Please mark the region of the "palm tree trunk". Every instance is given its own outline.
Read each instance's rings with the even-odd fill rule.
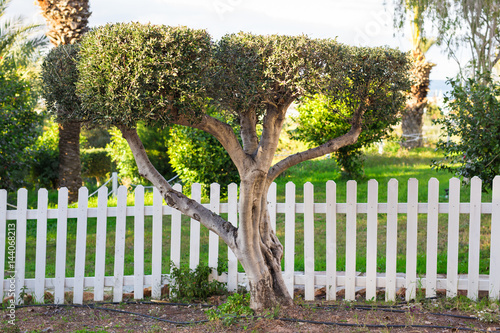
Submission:
[[[80,152],[79,138],[80,136],[80,122],[65,122],[59,124],[59,187],[68,187],[70,203],[78,200],[78,190],[82,185],[81,171]]]
[[[72,44],[77,43],[88,29],[88,18],[90,15],[88,0],[37,0],[39,6],[42,10],[42,14],[46,20],[49,28],[47,35],[52,43],[56,46],[63,44]],[[70,203],[76,201],[78,189],[82,185],[79,141],[80,131],[80,123],[74,122],[67,122],[59,124],[59,187],[68,187]]]
[[[423,146],[423,135],[422,131],[423,125],[423,115],[425,107],[427,104],[427,95],[429,90],[430,78],[430,72],[434,64],[426,61],[424,54],[419,48],[413,49],[414,66],[412,70],[413,78],[415,83],[411,88],[411,97],[402,116],[402,123],[403,141],[401,145],[406,148],[410,149]]]

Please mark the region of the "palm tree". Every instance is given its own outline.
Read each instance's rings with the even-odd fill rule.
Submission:
[[[63,44],[77,44],[85,32],[88,31],[88,18],[90,15],[88,0],[37,0],[38,5],[42,10],[42,16],[46,19],[49,29],[46,34],[52,43],[56,46]],[[59,123],[59,186],[68,188],[70,201],[76,201],[78,189],[82,185],[79,138],[81,126],[79,122],[66,121]],[[71,110],[61,110],[57,112],[68,112]]]
[[[431,69],[435,64],[426,61],[425,54],[431,46],[435,43],[435,39],[427,39],[422,36],[422,30],[421,9],[418,5],[414,5],[412,9],[413,17],[411,24],[412,42],[412,56],[414,61],[412,71],[414,83],[411,89],[411,95],[407,105],[402,116],[402,128],[404,140],[401,145],[407,148],[421,147],[423,143],[422,129],[423,125],[423,113],[427,103],[427,95],[429,90],[430,78],[429,80]]]

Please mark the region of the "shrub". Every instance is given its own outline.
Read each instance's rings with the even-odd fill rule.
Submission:
[[[108,177],[112,170],[112,162],[107,150],[104,148],[92,148],[88,149],[81,149],[82,167],[82,175],[86,177],[92,177],[96,178],[98,187],[100,185],[102,180]]]
[[[170,157],[170,162],[174,170],[180,177],[185,185],[185,193],[190,193],[190,188],[191,184],[196,183],[202,184],[203,195],[207,195],[210,184],[218,182],[221,186],[221,195],[227,195],[227,185],[233,182],[239,182],[239,174],[234,164],[226,151],[220,143],[211,135],[203,131],[183,126],[173,125],[170,131],[170,138],[168,142],[168,153]]]
[[[303,98],[300,104],[297,108],[299,115],[293,118],[298,124],[297,128],[289,132],[293,139],[308,143],[311,148],[322,144],[332,139],[340,136],[348,132],[351,126],[349,120],[352,113],[352,108],[348,102],[332,99],[322,95],[317,95],[311,98]],[[399,118],[397,112],[383,117],[366,117],[368,121],[363,122],[363,130],[355,144],[341,148],[337,152],[333,153],[345,176],[352,179],[358,179],[363,176],[363,158],[361,148],[367,146],[384,138],[390,134],[392,130],[392,125],[396,124]],[[369,112],[376,114],[386,107],[383,103],[389,103],[390,101],[381,101],[382,105],[375,104],[373,109]]]
[[[213,270],[206,265],[201,264],[197,266],[195,270],[191,270],[186,266],[177,267],[171,263],[170,284],[170,289],[174,299],[191,302],[195,300],[206,300],[209,296],[226,294],[227,290],[225,284],[216,280],[210,281],[208,279],[212,271]]]
[[[32,159],[33,147],[40,132],[42,118],[34,109],[36,105],[37,98],[33,91],[30,83],[18,75],[15,70],[14,64],[10,61],[0,59],[0,170],[0,188],[14,190],[26,184],[25,179],[29,174],[30,166],[30,160]]]
[[[460,80],[456,79],[449,80],[453,90],[445,97],[445,103],[450,111],[449,115],[435,122],[443,127],[444,133],[443,138],[439,140],[437,148],[444,152],[444,158],[440,160],[434,160],[433,165],[436,169],[449,171],[458,176],[469,178],[477,176],[483,180],[484,189],[491,188],[494,177],[500,174],[500,103],[499,99],[500,93],[500,84],[492,80],[491,76],[478,74],[475,78],[469,78],[462,84]],[[449,140],[450,137],[457,137],[459,140]]]
[[[37,140],[33,153],[33,158],[31,162],[30,178],[29,179],[32,184],[42,188],[55,189],[58,187],[58,179],[59,175],[58,171],[59,163],[59,153],[58,144],[59,140],[58,133],[58,124],[54,122],[49,121],[44,127],[43,133]]]

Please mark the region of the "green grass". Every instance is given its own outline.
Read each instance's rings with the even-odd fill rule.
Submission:
[[[429,166],[432,158],[440,157],[432,150],[425,147],[408,152],[396,150],[380,155],[373,151],[367,151],[365,177],[359,181],[357,190],[358,202],[367,202],[367,183],[369,179],[377,179],[379,186],[379,202],[387,202],[387,183],[392,177],[399,181],[399,202],[406,202],[408,178],[417,178],[419,182],[419,202],[427,202],[427,181],[434,176],[440,183],[440,202],[446,202],[445,193],[451,174],[433,171]],[[300,164],[290,169],[277,179],[278,202],[284,202],[285,184],[291,181],[295,183],[297,193],[296,202],[303,202],[303,184],[310,181],[314,186],[315,202],[325,202],[325,189],[327,180],[334,180],[337,184],[337,202],[346,202],[346,182],[333,159],[318,159]],[[315,269],[321,271],[326,269],[325,214],[315,214]],[[365,272],[366,262],[366,214],[359,214],[357,220],[357,270]],[[55,267],[57,220],[49,220],[47,234],[47,254],[46,277],[55,277]],[[33,278],[35,274],[36,238],[36,220],[28,220],[26,278]],[[484,274],[488,273],[491,223],[491,216],[483,216],[481,232],[481,255],[480,272]],[[92,218],[88,220],[85,276],[94,276],[96,219]],[[438,273],[446,273],[447,231],[447,215],[439,215],[438,255]],[[76,219],[68,219],[66,269],[67,276],[74,276],[74,269],[76,234]],[[460,221],[460,236],[459,273],[467,273],[468,241],[468,215],[462,215]],[[398,218],[398,233],[397,268],[398,272],[405,272],[406,236],[406,215],[400,214]],[[425,273],[426,228],[427,215],[419,215],[418,224],[418,256],[417,269],[419,274]],[[134,217],[127,217],[125,261],[125,275],[133,275],[134,248],[133,241]],[[108,218],[107,225],[106,264],[106,275],[111,276],[114,268],[115,218]],[[337,214],[337,270],[345,270],[345,215]],[[303,270],[304,265],[303,242],[303,214],[296,214],[295,270]],[[386,215],[380,213],[378,229],[378,258],[377,267],[380,272],[385,272]],[[170,217],[165,215],[163,226],[163,252],[162,272],[166,274],[169,270],[170,242]],[[145,274],[151,274],[152,218],[145,217]],[[184,264],[189,262],[189,218],[183,216],[182,223],[181,259]],[[201,227],[201,262],[208,263],[208,229]],[[277,235],[284,244],[284,214],[277,214]],[[219,251],[221,262],[227,262],[227,246],[220,241]],[[461,202],[469,202],[468,188],[463,187],[461,193]],[[54,208],[57,203],[57,194],[54,190],[50,195],[50,207]],[[30,191],[30,207],[36,208],[36,193]],[[491,193],[483,193],[483,202],[491,202]],[[146,205],[152,205],[152,195],[148,194],[146,198]],[[92,207],[97,205],[97,198],[93,197],[88,204]],[[133,205],[133,195],[129,194],[128,205]],[[109,206],[116,206],[116,200],[109,199]],[[15,204],[15,200],[9,197],[9,202]]]

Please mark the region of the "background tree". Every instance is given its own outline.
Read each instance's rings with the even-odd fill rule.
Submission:
[[[53,45],[72,44],[77,43],[88,29],[88,18],[90,15],[88,0],[36,0],[42,11],[42,15],[46,19],[48,27],[47,35]],[[66,105],[66,108],[59,107],[56,112],[59,120],[65,119],[59,122],[59,186],[68,188],[70,201],[76,201],[78,190],[82,185],[81,172],[80,149],[79,140],[81,128],[80,123],[67,117],[65,113],[72,113],[71,105]]]
[[[8,20],[2,19],[0,33],[0,166],[0,188],[4,188],[14,190],[21,186],[25,185],[25,178],[28,174],[33,145],[39,133],[42,119],[35,110],[38,100],[36,64],[40,58],[40,50],[45,44],[45,38],[32,35],[40,30],[38,25],[25,24],[23,18],[20,17]],[[10,1],[0,0],[0,19],[4,16]]]
[[[347,94],[343,100],[334,100],[323,95],[317,95],[312,98],[302,98],[298,107],[298,116],[293,119],[297,124],[296,128],[290,132],[293,139],[305,142],[312,148],[323,144],[347,132],[351,126],[350,121],[352,114],[352,108],[346,107],[344,100],[351,98]],[[333,153],[338,164],[348,179],[357,179],[363,176],[363,157],[361,148],[367,146],[388,136],[392,132],[393,127],[400,119],[400,110],[392,109],[392,105],[386,105],[375,103],[370,106],[370,111],[377,114],[384,114],[378,110],[374,110],[374,108],[384,109],[388,108],[394,111],[391,113],[387,113],[377,119],[372,119],[363,123],[363,129],[356,143],[341,148]],[[390,102],[390,100],[383,100],[380,102]]]
[[[431,68],[436,65],[429,62],[425,59],[425,54],[437,40],[426,38],[424,34],[424,14],[427,9],[428,5],[427,1],[415,0],[397,0],[396,11],[399,15],[395,21],[395,25],[400,29],[404,28],[406,24],[408,15],[410,19],[411,42],[412,46],[411,52],[413,60],[412,75],[413,83],[409,100],[407,106],[402,114],[402,129],[403,137],[402,146],[409,149],[423,146],[423,135],[422,131],[424,110],[427,105],[427,96],[429,89]]]
[[[405,104],[404,90],[409,89],[407,56],[396,50],[347,47],[332,40],[312,39],[305,36],[261,36],[243,33],[224,36],[219,42],[213,42],[206,31],[185,28],[134,24],[116,24],[98,28],[86,34],[82,41],[78,66],[77,94],[81,97],[82,107],[74,116],[95,124],[118,126],[133,152],[140,174],[151,181],[159,190],[168,205],[195,219],[214,232],[230,247],[246,271],[251,293],[251,306],[257,310],[282,304],[291,305],[292,299],[285,285],[281,271],[283,248],[271,227],[267,206],[267,190],[276,177],[293,165],[333,152],[344,146],[355,143],[365,123],[395,112]],[[139,120],[147,124],[170,123],[199,129],[213,135],[225,149],[238,170],[241,179],[239,195],[239,224],[237,228],[220,216],[174,190],[150,162],[136,129]],[[349,128],[346,133],[310,150],[292,155],[272,166],[273,159],[288,107],[300,97],[313,95],[321,93],[333,99],[345,101],[346,108],[352,110]],[[239,120],[241,143],[230,124],[207,113],[207,102],[212,104]],[[373,108],[374,104],[392,105],[390,109]],[[261,125],[262,131],[259,135],[257,130]]]
[[[489,74],[477,74],[475,78],[469,78],[463,82],[457,79],[449,81],[452,87],[451,93],[445,98],[445,102],[450,111],[447,116],[436,121],[444,127],[446,138],[441,139],[438,143],[438,149],[444,152],[444,159],[433,161],[433,166],[439,169],[446,170],[466,179],[470,179],[476,175],[483,180],[484,189],[491,189],[493,178],[500,173],[500,102],[498,98],[500,94],[500,86],[498,82],[494,82]],[[452,140],[448,137],[459,137],[457,141]]]
[[[437,43],[444,46],[449,57],[455,59],[460,66],[462,72],[468,70],[463,76],[474,76],[478,73],[490,73],[500,58],[498,50],[500,42],[499,24],[500,14],[500,0],[394,0],[396,14],[395,19],[396,26],[402,27],[406,18],[406,8],[417,8],[420,14],[416,21],[424,33],[423,21],[432,22],[437,32]],[[457,53],[463,46],[467,47],[472,57],[466,64],[461,64]]]

